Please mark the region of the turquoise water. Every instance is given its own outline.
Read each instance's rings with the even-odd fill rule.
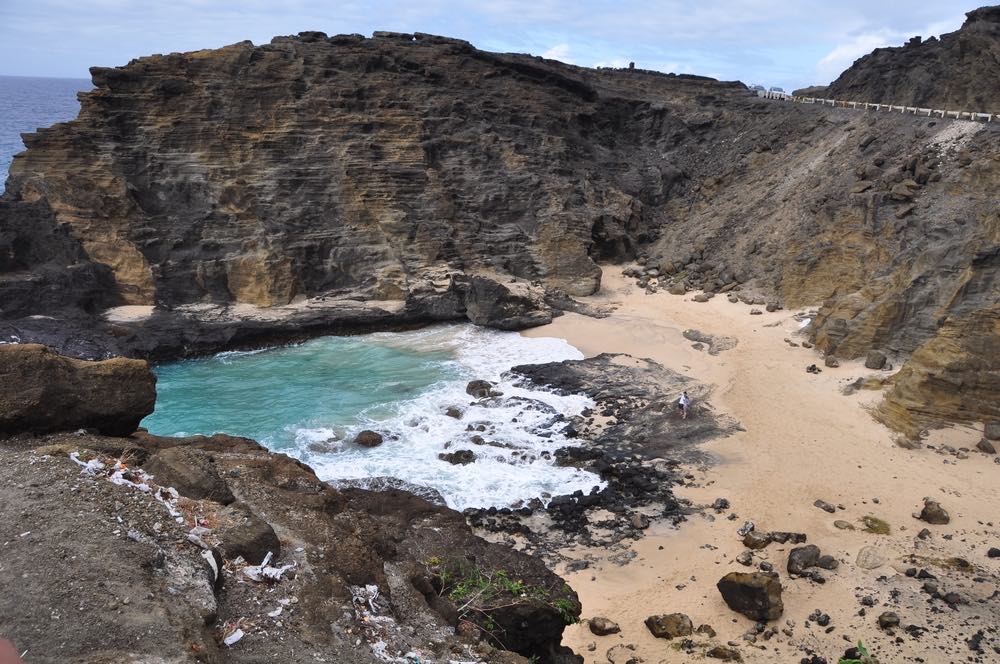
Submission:
[[[438,381],[458,377],[460,372],[451,353],[444,349],[404,348],[373,342],[365,337],[324,337],[293,346],[253,352],[232,352],[202,359],[157,366],[157,402],[155,412],[142,422],[153,433],[168,435],[210,434],[220,432],[253,438],[279,451],[294,448],[299,430],[335,427],[345,429],[377,414],[381,407],[416,395]]]
[[[586,396],[562,396],[518,386],[505,372],[514,364],[580,359],[583,354],[560,339],[527,339],[515,333],[486,330],[468,325],[446,325],[408,332],[320,338],[299,345],[258,351],[222,353],[214,357],[157,366],[157,402],[155,412],[143,421],[143,426],[158,435],[228,434],[245,436],[309,463],[323,480],[355,486],[381,486],[389,479],[436,490],[452,508],[506,506],[534,498],[542,499],[600,485],[598,476],[578,469],[553,466],[552,451],[571,443],[563,434],[566,418],[593,404]],[[477,402],[464,391],[472,378],[494,381],[505,397]],[[353,445],[353,438],[362,428],[382,432],[386,442],[372,449]],[[438,455],[462,449],[475,452],[475,463],[453,466]],[[458,408],[460,418],[447,415]]]

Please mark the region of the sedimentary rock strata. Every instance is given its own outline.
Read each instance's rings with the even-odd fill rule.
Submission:
[[[791,306],[824,304],[813,327],[819,349],[842,358],[862,357],[873,348],[900,360],[924,350],[899,377],[885,420],[909,431],[946,418],[995,419],[997,354],[988,355],[990,308],[998,296],[998,227],[995,195],[1000,179],[1000,133],[995,126],[775,103],[753,97],[742,85],[641,71],[590,70],[522,55],[484,53],[461,41],[422,35],[336,36],[306,33],[259,46],[245,42],[214,50],[141,58],[119,68],[94,68],[94,90],[84,94],[79,118],[26,136],[28,150],[15,158],[0,209],[0,334],[48,342],[71,354],[173,357],[294,336],[464,319],[509,330],[536,325],[600,285],[599,263],[649,255],[648,268],[677,278],[676,288],[747,293]],[[143,319],[109,320],[91,315],[113,304],[152,308]],[[983,10],[965,31],[993,41],[994,12]],[[944,405],[917,410],[912,394]],[[970,397],[954,406],[956,380]],[[933,363],[947,364],[948,380],[938,380]]]

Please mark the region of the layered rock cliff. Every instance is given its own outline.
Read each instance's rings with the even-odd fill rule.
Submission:
[[[1000,88],[995,84],[1000,78],[1000,5],[972,10],[960,30],[923,40],[918,35],[902,46],[878,49],[858,60],[825,89],[813,91],[812,96],[824,96],[829,98],[953,110],[1000,113]]]
[[[683,274],[690,286],[713,290],[728,286],[781,298],[787,305],[823,305],[813,330],[823,351],[852,358],[878,347],[899,360],[914,357],[891,396],[886,421],[912,431],[944,418],[999,417],[988,313],[998,297],[998,220],[994,194],[1000,181],[1000,136],[994,126],[777,103],[756,98],[739,84],[637,71],[584,69],[528,56],[484,53],[461,41],[419,34],[376,33],[373,39],[305,33],[257,47],[247,42],[212,51],[141,58],[122,68],[93,70],[95,89],[83,95],[80,117],[26,137],[27,151],[15,158],[0,209],[1,332],[27,340],[42,339],[75,354],[121,353],[151,357],[210,351],[279,334],[312,334],[326,330],[379,328],[461,318],[510,330],[547,321],[552,305],[600,287],[599,264],[647,255],[664,271]],[[111,303],[149,306],[142,320],[87,318]],[[948,366],[950,380],[935,380],[932,365]],[[57,246],[58,258],[32,247]]]

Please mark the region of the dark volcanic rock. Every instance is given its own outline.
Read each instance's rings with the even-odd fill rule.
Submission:
[[[79,239],[73,236],[68,226],[57,221],[55,214],[46,202],[0,201],[0,318],[13,319],[42,311],[55,312],[71,309],[93,312],[121,303],[116,292],[112,269],[108,265],[91,260]]]
[[[447,453],[442,453],[438,455],[440,459],[448,462],[454,465],[466,465],[475,461],[476,460],[476,456],[474,452],[470,450],[458,450],[458,451]]]
[[[811,567],[817,566],[821,555],[820,550],[816,545],[805,545],[807,546],[793,548],[790,552],[787,565],[787,569],[790,574],[800,575],[804,574],[807,569]]]
[[[918,517],[925,522],[937,525],[944,525],[950,523],[950,517],[948,513],[936,500],[925,499],[923,507]]]
[[[732,609],[754,620],[767,621],[777,619],[783,613],[783,605],[781,597],[782,587],[777,575],[757,572],[750,573],[732,572],[722,578],[716,585],[727,605]]]
[[[381,445],[384,439],[382,435],[376,432],[369,430],[363,430],[356,435],[353,442],[358,445],[365,447],[375,447]]]
[[[591,358],[513,367],[510,373],[524,378],[531,384],[567,393],[586,394],[596,401],[598,411],[618,412],[617,423],[605,428],[595,442],[603,449],[631,453],[640,452],[651,458],[667,456],[668,451],[721,436],[736,429],[739,425],[725,416],[715,414],[707,400],[709,388],[652,360],[635,358],[628,355],[604,353]],[[693,399],[690,414],[686,419],[679,418],[675,401],[685,389]]]
[[[865,366],[866,368],[879,370],[885,367],[887,358],[883,352],[876,350],[868,351],[865,361]]]
[[[40,433],[85,428],[92,428],[106,434],[125,435],[132,433],[144,417],[153,411],[155,400],[155,376],[144,361],[117,358],[96,362],[83,361],[62,356],[43,346],[35,344],[0,344],[0,436],[26,432]]]
[[[900,617],[895,612],[887,611],[878,616],[878,621],[879,627],[883,630],[891,629],[900,625]]]
[[[468,383],[466,389],[466,393],[475,398],[480,399],[487,398],[494,395],[495,392],[493,383],[485,380],[473,380]]]

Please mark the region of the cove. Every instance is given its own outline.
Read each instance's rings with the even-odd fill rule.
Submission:
[[[595,474],[577,469],[554,466],[553,451],[570,443],[563,433],[565,419],[592,404],[586,396],[565,396],[518,387],[505,372],[515,364],[581,359],[579,351],[560,339],[528,339],[517,334],[461,325],[442,325],[415,331],[318,338],[296,345],[261,350],[220,353],[214,357],[157,365],[157,409],[142,422],[152,434],[177,436],[224,433],[252,438],[269,448],[308,462],[325,481],[364,487],[390,478],[434,490],[452,508],[508,506],[603,485]],[[472,378],[495,381],[504,397],[477,402],[464,389]],[[381,446],[369,449],[353,445],[353,436],[362,429],[374,429],[386,438]],[[473,451],[475,462],[456,466],[438,456],[460,450]]]

